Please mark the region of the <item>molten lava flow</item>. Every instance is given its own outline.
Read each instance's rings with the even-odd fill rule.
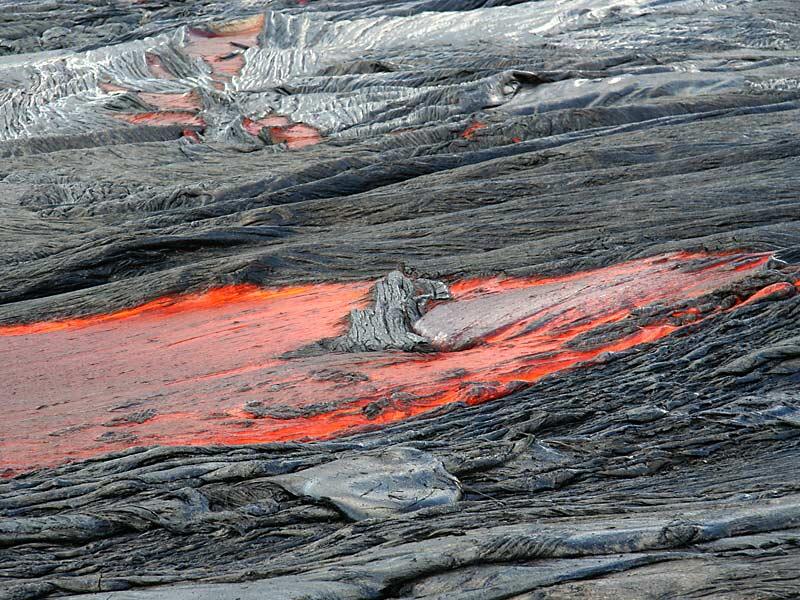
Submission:
[[[243,127],[249,134],[256,136],[266,128],[273,143],[285,143],[290,150],[316,144],[323,141],[319,131],[308,125],[301,123],[291,124],[288,118],[278,115],[271,115],[255,120],[244,118],[242,122]]]
[[[294,149],[316,144],[322,141],[320,133],[314,128],[308,125],[301,123],[297,123],[286,127],[275,127],[270,130],[270,137],[274,143],[286,143],[288,148]]]
[[[119,114],[115,116],[119,119],[134,124],[144,124],[161,126],[170,125],[182,125],[203,127],[205,123],[203,119],[195,113],[187,111],[156,111],[152,112],[145,112],[126,114]]]
[[[796,293],[796,286],[787,282],[780,282],[765,287],[748,298],[743,304],[750,304],[770,299],[780,299],[788,297]]]
[[[272,289],[233,285],[204,293],[161,298],[135,308],[102,315],[0,328],[4,417],[0,429],[0,469],[10,474],[36,466],[83,458],[136,445],[229,444],[327,438],[358,428],[386,425],[452,402],[475,404],[503,397],[545,376],[614,352],[657,340],[720,309],[702,312],[689,306],[691,300],[743,278],[769,259],[764,255],[693,255],[685,253],[634,261],[597,270],[554,278],[489,278],[460,281],[450,286],[456,301],[437,304],[416,325],[446,352],[427,354],[385,352],[286,357],[286,353],[342,332],[349,310],[365,307],[371,282],[313,284]],[[632,313],[657,302],[664,307],[664,320],[635,328]],[[753,297],[789,293],[780,283]]]
[[[264,14],[246,19],[219,24],[208,29],[187,29],[184,50],[193,59],[204,62],[210,70],[213,88],[223,91],[241,71],[245,64],[244,52],[249,48],[257,46],[258,37],[264,26]],[[203,115],[204,107],[200,93],[196,90],[184,93],[150,92],[129,89],[114,82],[104,81],[99,83],[99,88],[108,93],[126,92],[137,96],[141,100],[157,110],[133,112],[111,112],[113,118],[137,125],[150,125],[154,126],[181,125],[202,129],[207,125]],[[251,115],[242,117],[242,126],[245,132],[255,137],[264,129],[274,144],[285,144],[288,149],[297,149],[322,142],[322,134],[311,125],[299,122],[292,122],[285,116],[273,114],[257,118]],[[146,53],[146,62],[151,75],[156,79],[176,80],[156,53]],[[195,142],[203,141],[200,136],[189,129],[190,133],[184,136]]]
[[[198,111],[202,108],[199,94],[195,92],[179,93],[154,93],[138,92],[138,97],[145,102],[157,107],[162,110],[177,110]]]
[[[243,50],[257,45],[257,37],[264,25],[264,15],[259,15],[248,19],[221,24],[209,30],[189,29],[187,50],[190,55],[201,59],[212,68],[212,77],[219,82],[226,82],[239,73],[244,64]]]
[[[289,126],[289,122],[288,118],[281,116],[269,116],[260,119],[252,120],[246,117],[243,119],[242,124],[245,130],[253,136],[257,136],[263,128],[269,129],[287,127]]]
[[[464,139],[470,140],[474,139],[475,135],[479,130],[488,127],[485,123],[478,121],[474,121],[461,133],[461,137]]]

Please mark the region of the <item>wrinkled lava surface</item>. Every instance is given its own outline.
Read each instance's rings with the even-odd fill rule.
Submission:
[[[473,404],[501,398],[545,376],[612,353],[657,340],[689,324],[736,306],[694,306],[692,301],[745,277],[767,262],[769,255],[732,253],[717,255],[679,253],[633,261],[596,270],[549,278],[486,278],[457,281],[450,286],[455,300],[433,306],[416,325],[441,351],[429,354],[393,352],[331,353],[310,357],[285,358],[286,353],[343,331],[350,310],[368,305],[372,282],[326,283],[267,289],[247,285],[229,286],[194,295],[161,298],[139,307],[105,315],[0,328],[0,355],[7,366],[3,391],[5,416],[0,427],[0,451],[7,474],[64,461],[90,457],[136,445],[233,444],[329,438],[358,428],[380,426],[454,402]],[[646,308],[657,317],[642,320]]]
[[[29,600],[78,594],[81,600],[323,599],[693,598],[793,598],[800,587],[800,293],[800,2],[789,0],[190,0],[184,1],[8,0],[0,27],[0,599]],[[417,300],[442,287],[408,281],[417,275],[447,283],[456,299],[419,310]],[[357,348],[397,347],[428,352],[333,353]]]

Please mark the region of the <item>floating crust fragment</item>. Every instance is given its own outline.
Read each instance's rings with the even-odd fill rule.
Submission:
[[[432,349],[428,339],[414,331],[414,324],[420,320],[429,302],[453,299],[444,282],[421,278],[413,280],[398,271],[393,271],[375,285],[373,305],[369,308],[353,310],[350,314],[348,331],[343,335],[328,341],[323,341],[322,346],[331,351],[350,352],[369,352],[389,350],[414,351],[427,351]]]

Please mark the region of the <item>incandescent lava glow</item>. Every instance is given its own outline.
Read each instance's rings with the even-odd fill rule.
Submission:
[[[250,48],[258,47],[258,38],[264,27],[265,19],[263,14],[246,19],[221,23],[206,29],[191,28],[185,31],[182,50],[188,57],[205,65],[210,72],[211,84],[214,89],[223,91],[232,84],[245,66],[245,51]],[[100,81],[99,88],[107,93],[122,93],[135,94],[140,100],[154,109],[131,112],[114,111],[110,113],[113,118],[135,125],[159,126],[182,125],[187,127],[185,135],[197,143],[203,140],[194,128],[204,132],[207,124],[204,116],[206,108],[198,88],[183,93],[167,92],[148,92],[132,89],[113,81]],[[244,131],[255,137],[266,127],[269,140],[274,144],[284,144],[289,149],[300,149],[323,141],[320,131],[308,124],[290,121],[286,116],[270,114],[259,118],[242,116],[241,124]],[[172,74],[158,55],[150,52],[145,55],[149,74],[155,79],[177,81],[176,75]],[[198,83],[184,79],[181,83],[189,87]]]
[[[474,139],[477,132],[478,131],[487,127],[485,123],[477,121],[473,121],[460,135],[463,139],[472,140]]]
[[[360,429],[392,423],[453,402],[474,404],[501,398],[548,375],[591,361],[604,353],[621,351],[656,340],[724,309],[691,308],[691,301],[747,276],[766,262],[769,255],[738,254],[714,255],[681,253],[633,261],[601,269],[552,278],[490,278],[463,280],[450,285],[455,301],[436,304],[416,325],[441,350],[427,355],[400,352],[334,353],[287,359],[284,354],[343,331],[350,310],[366,306],[372,282],[326,283],[267,289],[249,285],[227,286],[204,293],[160,298],[138,307],[109,314],[64,320],[0,327],[4,418],[0,424],[0,471],[7,474],[141,445],[238,444],[328,438]],[[662,306],[661,319],[637,320],[644,307]],[[764,295],[781,294],[781,286],[774,286]]]

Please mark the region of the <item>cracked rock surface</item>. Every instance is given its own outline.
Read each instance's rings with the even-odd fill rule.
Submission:
[[[398,271],[393,271],[375,285],[372,307],[351,311],[348,329],[344,335],[321,343],[326,349],[334,351],[357,352],[385,350],[419,351],[431,349],[430,340],[416,332],[416,323],[421,319],[425,306],[428,302],[452,299],[446,285],[442,282],[425,279],[411,280]]]

